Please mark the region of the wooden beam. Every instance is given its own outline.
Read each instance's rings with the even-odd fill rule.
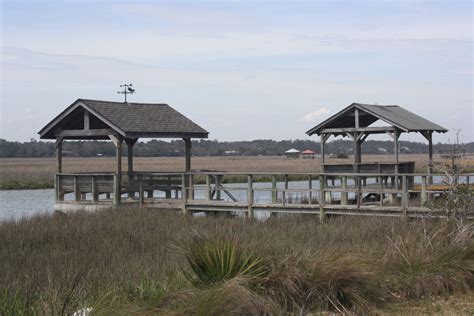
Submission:
[[[188,172],[191,170],[191,155],[192,143],[190,138],[184,138],[185,146],[185,171]]]
[[[391,126],[382,127],[373,127],[345,128],[330,128],[321,130],[321,133],[330,134],[341,134],[359,132],[375,134],[376,133],[381,133],[390,132],[395,130],[395,128]]]
[[[116,178],[115,193],[115,202],[116,204],[120,203],[121,199],[121,183],[122,163],[122,145],[123,139],[121,138],[117,138],[116,151],[116,164],[117,162],[116,169],[116,173],[115,180]]]
[[[398,163],[399,161],[399,145],[398,140],[400,136],[400,132],[396,130],[394,133],[394,148],[395,162]]]
[[[56,157],[57,173],[62,173],[62,151],[63,137],[58,137],[60,138],[57,138],[55,146],[56,146]]]
[[[58,131],[55,136],[66,137],[84,137],[101,136],[118,135],[118,134],[115,130],[111,129],[91,129],[87,130],[66,130]]]
[[[359,109],[357,108],[355,108],[355,127],[357,130],[360,126],[359,125]]]
[[[320,139],[320,147],[321,155],[321,164],[322,166],[325,162],[325,134],[321,134]]]
[[[86,110],[84,110],[84,130],[89,130],[90,128],[90,119],[89,112]]]
[[[125,139],[125,141],[127,145],[127,170],[129,174],[133,172],[133,147],[137,141],[137,139]]]

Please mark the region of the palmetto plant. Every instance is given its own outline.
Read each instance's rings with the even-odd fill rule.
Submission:
[[[237,239],[221,237],[214,240],[208,237],[200,235],[196,235],[191,241],[182,247],[188,266],[183,270],[186,277],[192,284],[199,287],[212,284],[231,279],[237,276],[245,276],[257,280],[263,277],[269,272],[266,264],[260,256],[252,252],[249,252],[242,249]]]

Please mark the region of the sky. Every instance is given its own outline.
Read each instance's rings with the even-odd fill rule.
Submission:
[[[172,1],[1,1],[0,69],[1,73],[0,138],[17,141],[25,141],[38,137],[37,132],[56,115],[78,98],[121,101],[124,96],[117,94],[120,84],[132,82],[137,94],[129,97],[129,102],[167,103],[209,131],[211,139],[223,141],[265,139],[308,139],[306,131],[353,102],[400,105],[451,130],[448,134],[435,134],[434,142],[453,142],[458,129],[461,142],[474,141],[473,68],[473,1]],[[420,134],[402,135],[401,140],[425,141]]]

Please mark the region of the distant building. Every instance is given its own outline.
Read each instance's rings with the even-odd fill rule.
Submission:
[[[301,157],[304,159],[314,159],[316,155],[316,152],[308,149],[302,152],[301,153]]]
[[[377,149],[377,153],[382,154],[386,154],[388,153],[387,149],[380,147],[378,148]]]
[[[224,152],[224,156],[236,156],[238,155],[238,151],[234,150],[227,150],[225,151]]]
[[[296,149],[290,149],[285,152],[285,154],[287,158],[291,158],[296,159],[300,157],[300,151]]]

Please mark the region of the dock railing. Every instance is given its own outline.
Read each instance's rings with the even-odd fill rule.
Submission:
[[[446,217],[446,210],[437,208],[437,204],[443,205],[443,198],[452,193],[452,185],[455,180],[458,188],[466,188],[471,200],[474,187],[471,181],[474,174],[461,174],[455,179],[445,174],[389,174],[349,173],[345,174],[309,173],[210,172],[169,173],[147,172],[123,173],[121,185],[116,182],[115,174],[109,173],[75,174],[56,174],[56,199],[58,203],[64,202],[64,194],[73,193],[68,203],[136,203],[140,205],[160,207],[160,202],[173,202],[174,207],[185,212],[232,212],[244,214],[248,217],[254,217],[254,212],[285,213],[316,213],[322,218],[328,214],[370,215],[411,217],[422,216]],[[471,210],[469,216],[474,215]]]

